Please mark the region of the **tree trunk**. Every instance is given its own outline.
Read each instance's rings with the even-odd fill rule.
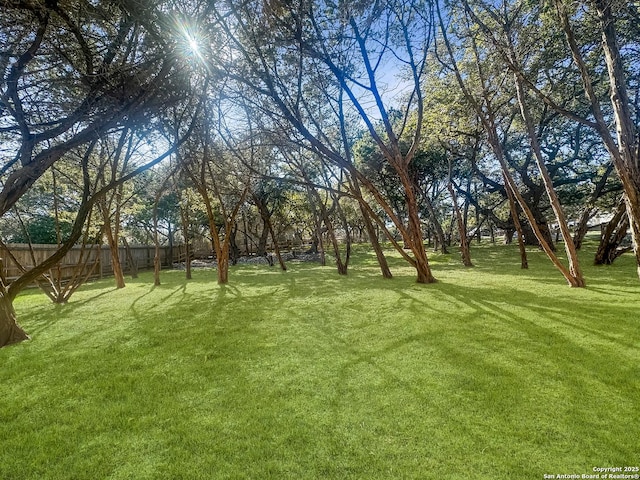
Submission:
[[[254,193],[253,196],[254,202],[257,206],[263,222],[263,229],[258,250],[263,252],[258,255],[266,255],[267,233],[271,237],[274,247],[274,251],[278,260],[281,270],[286,272],[287,268],[282,256],[271,220],[272,212],[269,211],[268,207],[263,200],[256,195]]]
[[[351,258],[352,236],[351,229],[347,220],[345,213],[340,204],[340,199],[337,195],[333,194],[332,195],[335,203],[335,207],[337,215],[340,220],[343,229],[345,233],[345,255],[344,264],[345,274],[347,273],[347,269]]]
[[[460,247],[462,263],[466,267],[474,267],[471,258],[469,244],[467,237],[467,234],[463,219],[458,205],[457,198],[452,182],[448,182],[448,189],[452,199],[460,238]]]
[[[581,74],[586,95],[590,102],[593,115],[596,121],[597,129],[611,157],[625,194],[625,200],[637,266],[637,274],[640,279],[640,140],[637,136],[635,123],[632,117],[623,60],[617,41],[616,19],[612,8],[613,2],[598,0],[594,1],[600,22],[602,45],[608,72],[610,91],[610,99],[617,135],[617,144],[611,133],[609,124],[601,108],[599,98],[594,89],[590,74],[576,40],[575,35],[570,23],[569,15],[563,3],[558,0],[556,4],[559,19],[572,53],[573,58]]]
[[[158,287],[161,283],[160,278],[161,265],[160,256],[160,247],[158,231],[158,217],[157,213],[158,203],[160,191],[156,197],[156,201],[154,207],[154,247],[155,245],[154,253],[155,251],[154,260],[154,285]]]
[[[503,173],[503,180],[504,180],[510,208],[511,216],[517,233],[521,264],[521,269],[528,269],[528,261],[524,239],[524,235],[521,222],[520,221],[516,203],[512,191],[508,187],[506,178]]]
[[[122,243],[125,248],[125,252],[128,265],[130,270],[131,278],[134,279],[138,278],[138,267],[137,263],[134,259],[132,254],[131,249],[125,237],[122,237]]]
[[[500,164],[503,176],[506,183],[505,188],[509,188],[515,199],[522,209],[540,245],[554,265],[562,274],[570,286],[575,287],[580,287],[584,286],[584,282],[579,282],[569,270],[562,263],[558,258],[546,238],[529,206],[520,193],[514,180],[509,171],[498,135],[495,120],[492,112],[482,118],[484,122],[490,144],[494,153]]]
[[[480,211],[477,205],[477,200],[474,204],[474,212],[475,216],[476,228],[477,243],[481,245],[482,237],[482,232],[480,218]],[[476,182],[474,182],[474,191],[476,200],[478,196],[478,186]],[[486,220],[488,221],[488,217]]]
[[[322,222],[319,215],[318,211],[318,207],[316,203],[316,198],[312,192],[312,187],[307,186],[307,194],[310,204],[314,220],[315,233],[315,237],[313,241],[316,249],[320,256],[320,262],[321,266],[326,266],[326,259],[324,246],[324,242],[322,236]]]
[[[274,245],[274,251],[278,260],[280,267],[282,271],[287,271],[287,268],[281,253],[279,245],[270,218],[268,218],[267,223],[268,228]]]
[[[117,289],[126,287],[125,286],[124,276],[120,262],[118,245],[117,234],[114,234],[108,205],[106,201],[102,200],[100,207],[104,224],[103,230],[105,234],[107,242],[110,252],[112,268]],[[116,224],[116,230],[118,227]]]
[[[17,323],[16,313],[13,307],[13,300],[5,293],[0,293],[0,348],[9,345],[21,342],[30,338],[22,328]],[[4,285],[0,288],[4,289]]]
[[[261,234],[259,238],[256,252],[256,256],[263,256],[267,254],[267,244],[269,236],[269,230],[266,224],[264,216],[263,219],[263,228]]]
[[[385,256],[378,238],[377,232],[366,209],[361,204],[359,205],[361,213],[369,239],[377,259],[383,278],[392,279],[393,277],[389,267],[388,262]]]
[[[348,266],[346,262],[343,261],[339,245],[332,222],[327,211],[326,207],[317,191],[313,188],[310,188],[311,193],[315,198],[317,207],[318,207],[322,221],[326,227],[327,233],[333,249],[337,270],[340,275],[347,275],[347,270]]]
[[[522,81],[518,75],[514,73],[514,80],[521,112],[528,134],[531,147],[540,173],[543,180],[544,187],[555,215],[564,243],[565,251],[569,265],[569,272],[573,279],[568,279],[572,286],[577,287],[584,287],[586,283],[579,262],[577,253],[563,210],[556,192],[550,175],[546,166],[530,114]]]
[[[355,194],[370,242],[375,253],[383,278],[390,279],[393,277],[389,267],[388,262],[384,254],[378,238],[378,234],[365,205],[364,204],[365,200],[362,196],[362,192],[357,177],[353,175],[348,175],[351,180],[352,193]]]
[[[630,248],[621,247],[621,244],[627,234],[629,223],[629,218],[627,214],[625,203],[623,199],[619,204],[617,209],[613,217],[607,224],[602,231],[599,246],[595,255],[594,260],[594,265],[610,265],[622,254],[630,250]]]
[[[426,284],[435,283],[436,280],[431,271],[422,236],[422,231],[417,201],[414,186],[410,178],[407,168],[400,168],[400,165],[396,165],[396,170],[399,174],[405,193],[408,218],[407,238],[404,239],[409,243],[409,247],[413,254],[415,262],[414,266],[417,274],[417,282]]]
[[[245,255],[250,256],[251,253],[249,245],[249,232],[247,224],[246,217],[244,209],[243,209],[242,213],[243,231],[243,245],[245,249]],[[252,243],[254,243],[253,241],[252,239]]]
[[[633,198],[628,195],[625,195],[625,201],[627,209],[627,214],[629,218],[629,224],[632,236],[634,253],[636,260],[637,274],[640,279],[640,202],[637,193],[640,192],[640,182],[638,180],[635,192],[632,194]]]
[[[441,223],[438,218],[437,213],[433,205],[433,203],[425,191],[421,191],[423,202],[427,209],[431,223],[434,229],[435,238],[435,246],[434,251],[440,249],[442,254],[448,254],[447,247],[445,240],[445,235]]]
[[[240,253],[239,248],[237,244],[237,235],[238,225],[234,222],[228,235],[229,235],[230,256],[232,265],[237,265],[238,257],[239,259]]]
[[[181,223],[185,245],[185,263],[186,279],[188,280],[192,279],[191,260],[191,252],[190,239],[189,226],[190,222],[189,215],[189,205],[185,206],[180,203],[180,209]]]
[[[171,223],[167,220],[168,232],[167,230],[168,236],[167,234],[168,240],[168,250],[167,254],[165,258],[166,265],[170,270],[173,266],[174,254],[173,247],[174,249],[174,234]]]
[[[220,245],[216,248],[217,260],[217,272],[218,284],[223,285],[228,284],[229,278],[229,243],[225,241]]]
[[[613,169],[613,165],[611,162],[596,184],[593,192],[590,197],[590,198],[581,215],[581,217],[576,227],[573,238],[576,249],[580,249],[583,241],[588,231],[588,223],[595,209],[594,207],[595,203],[602,193],[606,185],[608,179]]]
[[[473,107],[482,123],[488,138],[489,143],[499,163],[506,182],[505,187],[511,189],[515,199],[522,209],[543,249],[556,268],[561,272],[564,277],[571,286],[583,286],[562,263],[555,254],[550,245],[544,238],[530,208],[518,190],[517,185],[510,172],[505,156],[504,149],[499,137],[496,119],[487,85],[487,80],[481,77],[482,87],[482,100],[478,101],[465,82],[457,66],[456,57],[451,47],[440,11],[438,6],[438,19],[445,44],[459,85],[465,97]],[[475,61],[480,68],[480,56],[474,44]]]

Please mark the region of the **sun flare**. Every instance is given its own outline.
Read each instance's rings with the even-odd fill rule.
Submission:
[[[204,39],[198,28],[191,23],[185,20],[176,20],[176,29],[180,39],[181,47],[184,56],[189,57],[195,57],[202,60],[203,52]]]
[[[199,55],[200,53],[200,46],[197,40],[192,36],[188,33],[187,32],[186,37],[187,43],[189,48],[194,54]]]

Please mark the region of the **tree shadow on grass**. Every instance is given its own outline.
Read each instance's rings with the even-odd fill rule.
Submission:
[[[65,316],[72,314],[76,310],[110,293],[116,289],[104,291],[85,299],[77,301],[73,300],[67,303],[62,304],[50,302],[47,305],[43,305],[38,311],[29,313],[28,321],[29,325],[28,332],[31,337],[38,335],[48,330]],[[20,324],[20,313],[17,320]],[[54,314],[50,313],[53,308]]]
[[[637,357],[629,353],[637,343],[637,338],[621,341],[620,334],[611,333],[612,320],[625,313],[622,309],[610,312],[598,311],[601,317],[585,326],[573,315],[578,300],[567,305],[549,304],[547,298],[533,293],[519,299],[498,289],[475,288],[438,284],[434,289],[471,309],[474,315],[445,322],[422,333],[392,336],[383,347],[372,349],[367,345],[348,342],[323,322],[310,324],[329,341],[337,356],[347,358],[336,375],[334,406],[336,423],[340,421],[339,409],[344,408],[345,387],[354,382],[366,382],[366,371],[384,380],[385,385],[395,385],[425,407],[425,411],[435,416],[446,425],[455,425],[460,435],[481,443],[484,429],[505,429],[504,435],[513,435],[512,442],[531,443],[527,448],[532,449],[537,442],[559,441],[567,448],[583,448],[605,431],[607,424],[623,421],[639,391],[632,386]],[[425,349],[430,353],[421,367],[427,371],[440,370],[444,372],[429,379],[405,369],[392,368],[391,358],[408,358],[412,355],[424,355]],[[600,440],[609,451],[628,452],[631,442],[618,442],[614,436]],[[418,302],[425,315],[444,313],[441,309],[433,309],[428,302]],[[458,420],[460,413],[468,414],[475,410],[484,412],[482,417]],[[620,333],[632,332],[632,326],[622,323]],[[594,408],[605,413],[605,419],[593,417]],[[532,439],[524,439],[517,434],[523,430],[531,433]],[[428,385],[435,380],[446,382],[444,387]],[[501,419],[502,427],[492,424],[494,419]],[[622,346],[629,350],[624,354],[618,350]],[[529,418],[533,412],[540,420]],[[637,430],[637,421],[629,427]],[[616,399],[623,401],[618,408]]]

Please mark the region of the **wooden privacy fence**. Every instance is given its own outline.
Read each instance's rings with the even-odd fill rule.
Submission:
[[[48,273],[52,279],[64,281],[72,277],[77,268],[81,268],[80,277],[90,273],[90,278],[100,278],[114,274],[110,249],[106,246],[95,245],[83,247],[77,246],[71,249],[57,266],[51,269]],[[7,244],[6,249],[0,247],[0,256],[3,260],[2,265],[2,272],[5,278],[10,281],[20,276],[22,272],[12,257],[24,267],[28,269],[42,262],[58,250],[56,245],[50,245],[36,244],[30,249],[28,244]],[[154,268],[155,247],[131,245],[129,249],[132,258],[138,269]],[[171,266],[174,260],[169,258],[169,252],[173,251],[173,256],[180,255],[181,248],[175,245],[172,250],[169,246],[160,248],[160,260],[162,266]],[[130,272],[130,266],[127,260],[126,250],[122,245],[119,249],[119,259],[125,273]]]

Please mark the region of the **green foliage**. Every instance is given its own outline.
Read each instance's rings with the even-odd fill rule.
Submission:
[[[613,268],[586,267],[588,289],[569,289],[540,252],[529,251],[530,270],[520,270],[516,246],[474,248],[475,270],[463,269],[454,255],[431,257],[438,284],[416,285],[413,272],[397,257],[391,258],[395,280],[379,278],[372,253],[359,248],[349,277],[339,277],[331,267],[293,263],[286,274],[266,267],[235,267],[228,286],[215,285],[212,271],[195,271],[193,281],[186,282],[182,272],[164,272],[162,286],[153,287],[150,273],[116,291],[107,280],[83,288],[68,305],[54,308],[35,290],[17,297],[16,308],[33,341],[0,350],[2,377],[0,385],[0,479],[59,479],[362,478],[524,479],[542,478],[544,473],[591,473],[594,466],[636,464],[640,419],[637,414],[640,309],[632,256],[623,256]]]
[[[50,244],[57,244],[58,242],[56,227],[56,219],[47,215],[37,215],[32,218],[26,226],[26,232],[19,232],[12,238],[12,242],[19,243]],[[61,220],[59,226],[62,243],[69,237],[72,228],[73,222]]]

